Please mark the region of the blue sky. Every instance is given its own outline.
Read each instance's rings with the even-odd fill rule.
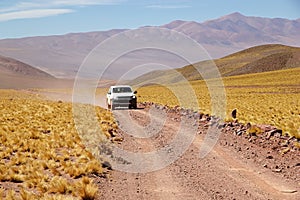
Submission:
[[[137,28],[141,26],[152,25],[162,25],[170,22],[174,20],[182,20],[202,22],[208,20],[217,18],[235,12],[239,12],[244,15],[249,16],[296,19],[300,18],[300,0],[167,0],[161,1],[155,0],[151,1],[141,0],[54,0],[50,1],[40,0],[0,0],[0,39],[45,35],[55,35],[64,34],[72,32],[84,32],[106,30],[120,28]]]

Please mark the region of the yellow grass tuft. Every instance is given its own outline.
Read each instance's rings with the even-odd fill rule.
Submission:
[[[92,200],[96,199],[96,196],[98,192],[98,188],[97,185],[93,184],[91,180],[89,178],[85,177],[83,177],[79,183],[77,185],[77,196],[81,197],[82,200]]]
[[[300,149],[300,142],[294,142],[293,145],[298,148]]]
[[[4,195],[4,189],[0,188],[0,198],[1,200]]]
[[[56,193],[63,194],[67,194],[72,192],[72,188],[71,186],[66,179],[63,178],[58,176],[56,176],[52,178],[50,187],[48,191],[50,193]]]
[[[14,190],[10,190],[7,192],[6,199],[7,200],[17,200],[15,191]]]
[[[36,96],[21,91],[5,90],[0,90],[0,182],[10,182],[10,184],[19,184],[23,189],[19,191],[0,189],[0,197],[6,195],[6,199],[72,199],[80,197],[75,195],[74,185],[78,178],[87,176],[91,174],[100,175],[102,170],[98,155],[94,154],[93,148],[106,137],[104,132],[98,131],[101,129],[109,131],[112,127],[107,126],[112,126],[117,127],[111,112],[98,107],[83,105],[80,111],[84,116],[84,120],[88,120],[91,115],[90,111],[92,110],[96,116],[93,123],[77,124],[84,130],[91,130],[87,135],[79,135],[75,126],[71,103],[58,102],[43,100]],[[82,187],[83,195],[92,199],[96,192],[97,186],[90,181],[84,180],[85,187]],[[107,125],[102,128],[103,124]]]
[[[92,160],[94,161],[90,161],[89,164],[88,162],[85,168],[85,172],[87,172],[89,174],[93,174],[98,175],[102,174],[103,170],[101,166],[101,163],[98,161],[96,160]]]
[[[32,193],[28,191],[24,190],[24,188],[22,188],[20,192],[20,196],[22,200],[31,200],[38,199],[38,197]]]

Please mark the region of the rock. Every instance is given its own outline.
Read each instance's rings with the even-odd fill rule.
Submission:
[[[296,193],[298,191],[296,190],[292,190],[294,189],[290,190],[283,190],[280,192],[285,193]]]
[[[108,161],[104,161],[102,164],[103,169],[104,168],[107,168],[108,170],[112,170],[112,166],[111,165]]]
[[[288,139],[289,142],[293,140],[294,139],[296,138],[294,136],[290,136]]]
[[[251,125],[253,126],[249,126],[251,127],[247,129],[247,133],[252,136],[255,136],[262,133],[264,131],[262,129],[255,125]]]
[[[251,127],[251,123],[248,122],[246,125],[246,129],[249,129]]]
[[[111,128],[108,129],[108,133],[109,133],[111,137],[115,137],[116,135],[113,129]]]
[[[201,119],[206,115],[203,113],[198,113],[200,114],[199,118]]]
[[[194,113],[194,118],[197,119],[201,119],[200,114],[201,113],[196,112],[198,113]]]
[[[270,125],[259,125],[259,128],[264,132],[268,132],[274,130],[274,129],[275,128]]]
[[[289,141],[288,140],[284,141],[284,142],[279,145],[283,147],[288,147],[289,143]]]
[[[205,117],[203,117],[198,121],[202,122],[206,122],[207,121]]]
[[[123,138],[119,137],[114,137],[112,140],[116,142],[122,142],[123,140]]]
[[[218,129],[221,129],[225,127],[225,125],[226,124],[222,123],[218,125]]]
[[[242,130],[239,130],[235,131],[235,133],[237,136],[241,136],[242,135],[244,131]]]
[[[235,119],[236,119],[237,115],[237,109],[234,109],[231,113],[232,118]]]
[[[212,120],[208,122],[211,126],[217,126],[218,124],[216,123],[219,123],[215,120]]]
[[[267,159],[273,159],[273,156],[270,155],[265,158]]]
[[[225,131],[226,129],[226,132],[228,132],[232,129],[230,127],[226,127]]]
[[[280,169],[274,169],[271,171],[278,173],[282,172],[282,170]]]
[[[226,126],[230,127],[234,127],[235,126],[233,122],[230,122],[226,124],[228,125]]]
[[[180,109],[180,107],[181,106],[177,105],[175,106],[174,107],[175,111],[176,110]]]
[[[278,137],[280,137],[282,134],[282,130],[280,129],[275,129],[270,131],[271,136]]]
[[[210,127],[210,124],[208,123],[206,124],[202,127],[206,128]]]
[[[273,137],[272,131],[268,131],[270,132],[267,132],[266,139],[268,139],[269,140],[272,135]]]

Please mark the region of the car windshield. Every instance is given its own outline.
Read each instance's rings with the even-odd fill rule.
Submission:
[[[132,91],[130,87],[116,87],[118,88],[113,88],[113,93],[131,93]]]

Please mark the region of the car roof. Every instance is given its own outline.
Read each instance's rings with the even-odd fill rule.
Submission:
[[[114,85],[116,86],[111,86],[111,88],[125,87],[130,87],[131,89],[131,86],[127,85]]]

